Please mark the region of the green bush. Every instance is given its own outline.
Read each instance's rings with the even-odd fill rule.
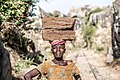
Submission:
[[[35,7],[35,3],[39,1],[37,0],[1,0],[0,3],[0,18],[1,16],[0,21],[0,26],[2,22],[11,22],[16,24],[16,26],[19,26],[28,21],[27,17],[30,16],[32,16],[36,14],[32,13]],[[30,12],[29,8],[32,7],[31,11]],[[2,21],[1,19],[2,17]]]
[[[32,65],[30,64],[33,64],[33,60],[23,59],[21,59],[17,62],[16,63],[15,67],[13,67],[13,71],[15,71],[15,73],[18,73],[24,69],[28,68]]]
[[[43,59],[43,57],[38,54],[36,54],[32,57],[34,58],[29,58],[27,55],[24,60],[23,58],[22,60],[22,58],[17,62],[16,63],[16,64],[13,69],[14,72],[15,70],[15,73],[18,73],[24,69],[28,68],[32,65],[36,65],[36,66],[41,63],[42,63]]]
[[[82,34],[84,39],[86,43],[85,47],[91,48],[92,46],[93,40],[93,36],[96,30],[96,28],[88,22],[87,18],[89,17],[87,16],[85,17],[84,18],[84,24],[82,28]]]
[[[101,8],[97,8],[95,9],[90,11],[89,14],[84,17],[84,22],[83,20],[84,23],[82,29],[82,34],[84,39],[86,43],[85,47],[91,48],[92,46],[93,40],[93,36],[96,30],[96,27],[94,25],[90,24],[89,19],[91,14],[96,13],[102,11],[102,9]]]
[[[104,47],[96,47],[96,51],[98,51],[99,52],[104,50]]]

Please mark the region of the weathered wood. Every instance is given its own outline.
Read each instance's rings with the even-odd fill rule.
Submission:
[[[46,17],[42,19],[42,26],[45,30],[47,28],[48,29],[52,29],[50,28],[55,29],[73,29],[74,28],[75,20],[74,18],[64,18],[66,17],[62,18],[64,17],[60,18],[50,17]]]
[[[50,39],[50,41],[55,40],[63,39],[64,40],[71,40],[75,39],[75,32],[72,30],[64,30],[50,29],[44,29],[46,30],[42,30],[42,36],[43,40],[49,41]]]

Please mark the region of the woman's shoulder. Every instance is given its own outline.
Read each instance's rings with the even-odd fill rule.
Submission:
[[[66,61],[68,65],[73,64],[75,64],[73,60],[64,60]]]

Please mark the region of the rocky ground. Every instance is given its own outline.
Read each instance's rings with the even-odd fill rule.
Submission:
[[[83,80],[120,80],[120,71],[118,70],[120,67],[117,66],[117,65],[114,67],[106,65],[106,57],[103,53],[101,54],[95,53],[95,52],[91,50],[82,49],[78,51],[79,56],[77,58],[77,62],[76,60],[78,67],[79,65],[79,68],[81,72],[81,76]]]

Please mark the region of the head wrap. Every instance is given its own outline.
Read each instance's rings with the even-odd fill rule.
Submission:
[[[65,41],[63,40],[55,40],[50,43],[52,46],[61,44],[65,44]]]

